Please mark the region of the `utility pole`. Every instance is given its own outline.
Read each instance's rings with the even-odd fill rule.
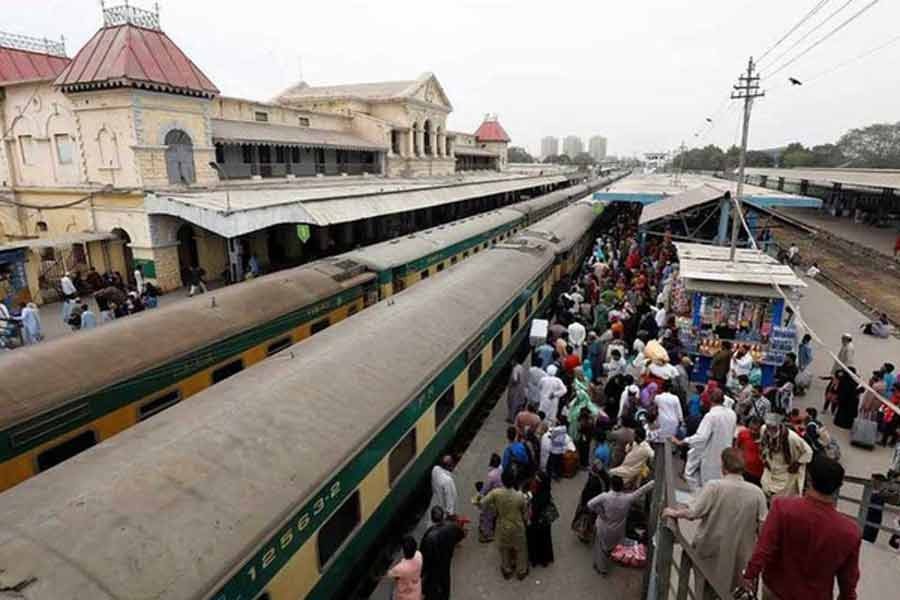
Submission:
[[[683,167],[685,156],[686,150],[686,146],[683,140],[679,148],[679,164],[676,171],[675,176],[674,184],[676,185],[680,184],[680,177],[683,171]]]
[[[737,243],[742,212],[742,205],[746,157],[751,109],[754,99],[766,95],[759,88],[760,76],[754,75],[755,65],[752,57],[748,60],[747,72],[739,77],[739,83],[734,88],[730,98],[744,100],[742,139],[739,160],[737,188],[735,198],[734,214],[732,218],[732,226],[730,252],[730,261],[735,261]]]

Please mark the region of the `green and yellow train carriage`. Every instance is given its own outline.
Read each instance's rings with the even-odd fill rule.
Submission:
[[[287,350],[141,425],[0,496],[0,564],[7,584],[28,600],[66,597],[99,600],[132,598],[240,600],[338,597],[350,572],[423,477],[500,370],[527,339],[530,317],[551,303],[556,255],[567,252],[554,242],[518,236],[384,302],[294,348]],[[584,236],[593,237],[587,222]]]
[[[371,247],[371,259],[366,259],[369,249],[352,252],[267,276],[162,309],[146,312],[93,330],[6,354],[0,361],[0,459],[0,491],[7,489],[150,417],[216,383],[394,293],[394,284],[413,285],[427,273],[435,272],[511,235],[536,216],[560,207],[604,182],[562,190],[477,217],[473,217]]]

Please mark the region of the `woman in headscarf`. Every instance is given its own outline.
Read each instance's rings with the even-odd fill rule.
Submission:
[[[649,410],[654,404],[655,397],[658,390],[658,386],[655,382],[651,382],[642,389],[640,396],[641,407]]]
[[[485,496],[494,489],[502,487],[502,477],[501,458],[498,454],[493,453],[490,459],[487,475],[478,492],[481,497]],[[481,508],[479,523],[479,542],[486,543],[493,541],[497,516],[496,512],[490,508],[485,506]]]
[[[709,380],[707,383],[705,388],[700,397],[701,406],[704,413],[709,411],[712,405],[711,397],[713,392],[719,390],[719,383],[714,380]]]
[[[551,530],[552,522],[556,520],[559,515],[551,494],[551,477],[544,471],[538,471],[531,484],[531,495],[530,520],[526,530],[529,560],[531,566],[549,566],[554,560]]]
[[[838,374],[837,399],[838,405],[834,418],[834,425],[846,429],[851,429],[858,414],[859,406],[859,395],[865,389],[858,385],[851,375],[846,371],[841,370]],[[856,372],[854,367],[849,368],[855,374]]]

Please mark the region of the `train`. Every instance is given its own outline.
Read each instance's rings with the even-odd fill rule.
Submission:
[[[46,472],[0,494],[0,565],[5,585],[27,600],[58,598],[95,600],[208,598],[214,600],[323,600],[339,597],[347,578],[432,466],[512,356],[527,346],[531,319],[554,303],[554,286],[568,277],[591,247],[598,213],[589,201],[578,201],[533,226],[422,282],[246,370]]]
[[[0,482],[0,492],[52,467],[152,416],[385,298],[506,239],[610,181],[606,178],[571,187],[486,213],[242,283],[157,310],[148,311],[87,331],[6,354],[0,361]]]

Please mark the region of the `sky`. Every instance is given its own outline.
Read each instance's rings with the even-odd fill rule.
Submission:
[[[638,1],[428,0],[344,0],[337,2],[182,0],[160,0],[162,28],[225,94],[266,101],[301,78],[313,85],[413,79],[427,70],[435,73],[453,103],[449,129],[474,132],[486,113],[496,113],[514,142],[537,154],[543,136],[607,136],[609,153],[626,156],[710,143],[726,146],[739,142],[739,109],[726,99],[750,56],[761,56],[820,2],[812,0],[642,0]],[[900,82],[896,67],[900,52],[895,24],[900,22],[900,1],[878,0],[871,9],[782,72],[762,81],[768,95],[754,103],[749,146],[768,149],[798,140],[808,145],[834,141],[847,130],[876,122],[900,122]],[[68,54],[73,55],[102,24],[98,0],[1,0],[4,31],[48,38],[66,37]],[[873,0],[856,0],[791,50],[792,44],[848,0],[827,0],[819,12],[770,53],[760,66],[764,76],[802,51]],[[854,58],[894,38],[898,42],[860,61]],[[150,0],[132,0],[132,5],[151,8]],[[788,75],[806,82],[801,86],[790,86]],[[852,64],[828,73],[848,60]]]

